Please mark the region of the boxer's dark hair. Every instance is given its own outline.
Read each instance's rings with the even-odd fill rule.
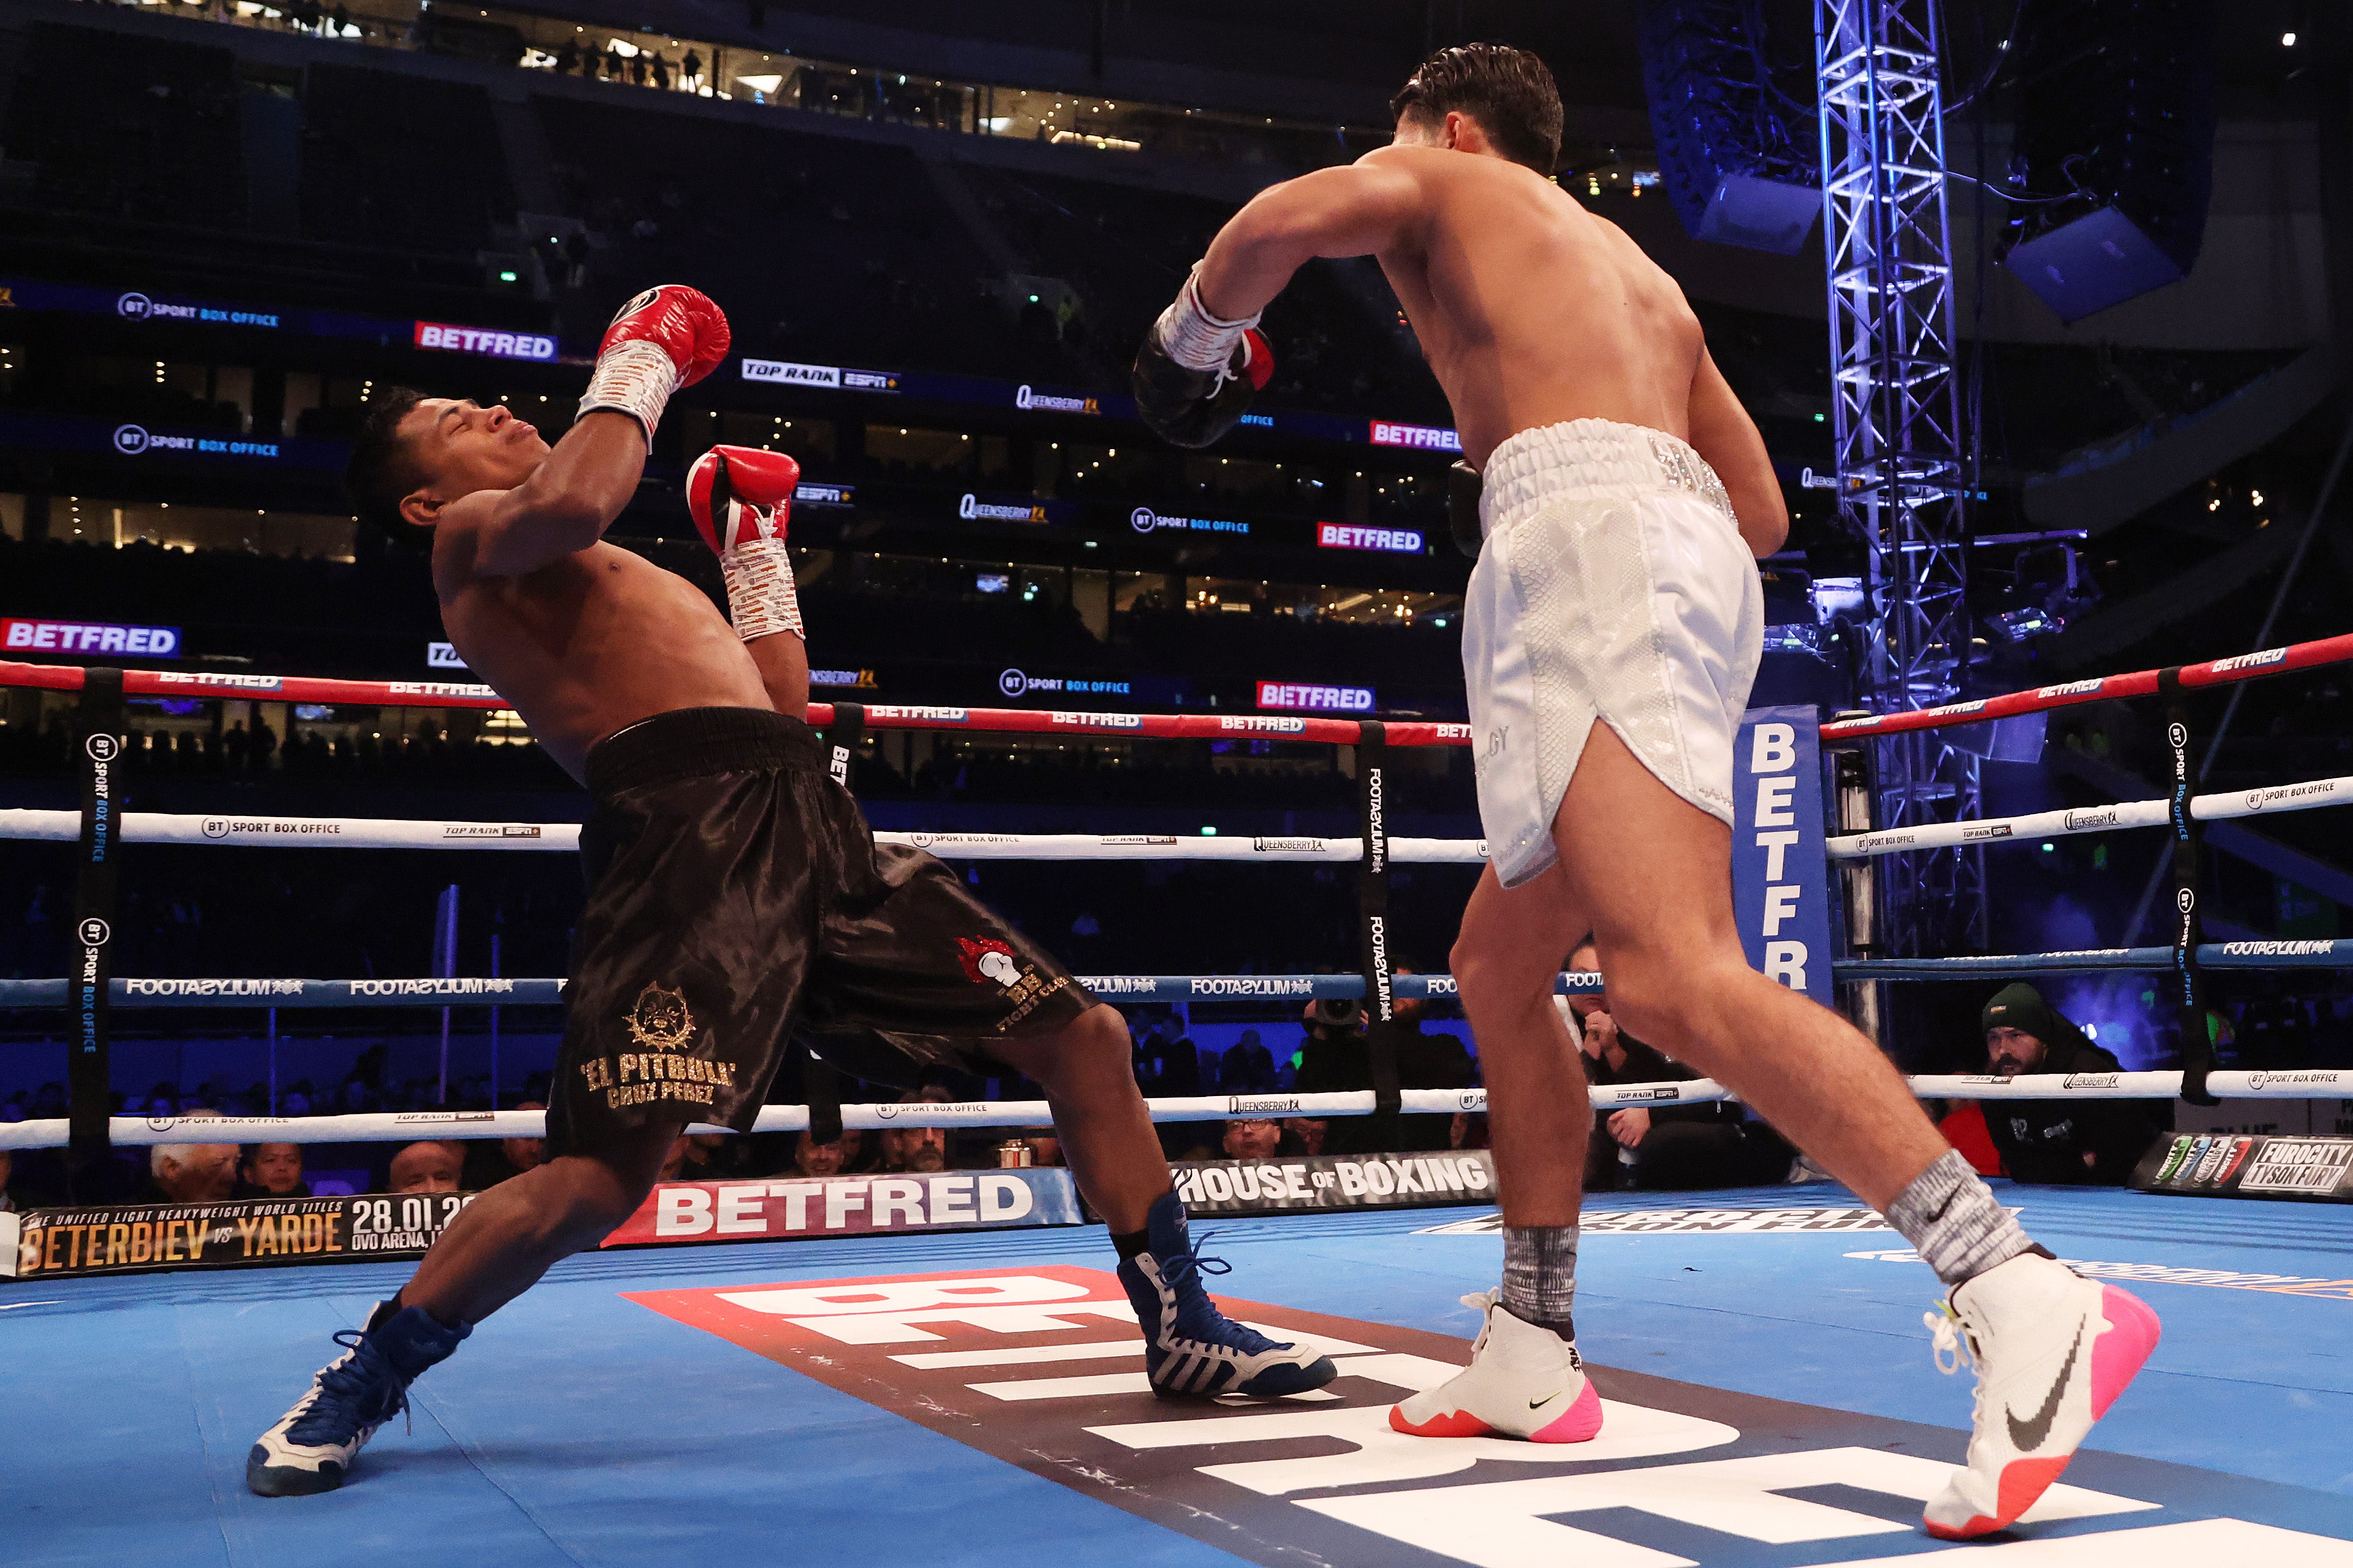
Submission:
[[[418,543],[425,531],[406,522],[399,510],[402,500],[427,480],[411,443],[400,435],[398,426],[418,405],[425,395],[413,388],[395,386],[374,393],[345,471],[345,487],[361,521],[381,530],[398,544]]]
[[[1461,111],[1473,119],[1502,155],[1550,178],[1558,159],[1564,117],[1556,86],[1549,70],[1535,54],[1501,44],[1478,42],[1440,50],[1423,62],[1390,101],[1391,117],[1440,123],[1449,111]]]

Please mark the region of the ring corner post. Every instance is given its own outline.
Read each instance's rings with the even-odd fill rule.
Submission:
[[[2221,1102],[2208,1088],[2208,1077],[2215,1064],[2208,1030],[2197,952],[2201,938],[2198,897],[2200,833],[2191,805],[2198,774],[2192,765],[2191,737],[2179,667],[2169,667],[2158,673],[2158,690],[2166,703],[2166,738],[2170,765],[2168,797],[2168,826],[2172,842],[2170,868],[2176,909],[2170,965],[2181,1037],[2182,1101],[2211,1108]]]
[[[1379,721],[1359,721],[1356,763],[1363,854],[1359,882],[1361,958],[1366,1015],[1366,1037],[1375,1097],[1373,1121],[1367,1135],[1371,1146],[1385,1149],[1394,1146],[1399,1136],[1400,1086],[1398,1074],[1395,985],[1388,928],[1390,848],[1386,818],[1387,739],[1385,727]]]
[[[103,1163],[110,1152],[111,1084],[110,1032],[121,805],[120,766],[124,673],[121,669],[92,667],[85,671],[76,725],[81,779],[73,973],[67,990],[73,1013],[69,1075],[69,1162],[75,1174]]]

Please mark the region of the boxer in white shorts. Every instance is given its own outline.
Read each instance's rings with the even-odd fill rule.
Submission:
[[[1269,375],[1273,350],[1252,330],[1262,309],[1311,258],[1377,257],[1451,403],[1480,500],[1463,643],[1489,865],[1466,910],[1451,963],[1484,1068],[1506,1245],[1501,1289],[1464,1298],[1485,1315],[1468,1370],[1395,1407],[1391,1426],[1423,1436],[1507,1436],[1570,1444],[1596,1436],[1608,1413],[1577,1359],[1571,1313],[1580,1180],[1591,1113],[1577,1052],[1552,1000],[1555,972],[1589,931],[1620,1026],[1722,1082],[1891,1220],[1948,1288],[1936,1327],[1940,1365],[1974,1358],[1979,1386],[1966,1462],[1924,1511],[1930,1533],[1957,1539],[2005,1529],[2038,1500],[2156,1346],[2156,1316],[2122,1289],[2079,1278],[2036,1246],[1934,1129],[1887,1058],[1840,1017],[1748,968],[1732,914],[1731,742],[1758,662],[1761,608],[1755,559],[1781,546],[1787,510],[1761,438],[1716,369],[1682,291],[1628,239],[1551,182],[1562,118],[1551,75],[1531,54],[1478,44],[1434,55],[1398,94],[1395,145],[1268,189],[1224,227],[1139,353],[1134,390],[1145,422],[1180,446],[1214,442]]]

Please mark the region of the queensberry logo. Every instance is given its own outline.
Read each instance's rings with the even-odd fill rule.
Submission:
[[[1424,537],[1419,531],[1345,525],[1329,522],[1318,522],[1317,543],[1321,547],[1384,552],[1420,553],[1425,549]]]
[[[1050,521],[1045,505],[1039,503],[994,503],[982,500],[974,493],[965,493],[958,500],[957,515],[965,520],[1000,521],[1030,523],[1042,523]]]
[[[1139,534],[1148,534],[1162,530],[1219,532],[1246,535],[1250,532],[1250,524],[1242,521],[1185,517],[1156,513],[1147,507],[1137,507],[1131,514],[1131,528]]]
[[[880,685],[876,672],[870,669],[812,669],[808,673],[811,686],[842,688],[872,689]]]
[[[420,348],[468,353],[509,359],[544,362],[556,358],[557,342],[550,336],[468,327],[418,321],[415,324],[415,345]]]
[[[1023,384],[1017,387],[1014,402],[1017,407],[1025,410],[1058,412],[1093,416],[1102,413],[1097,400],[1094,396],[1071,396],[1049,394],[1036,390],[1029,384]]]
[[[1374,689],[1316,685],[1262,680],[1257,683],[1257,705],[1261,709],[1322,710],[1350,712],[1368,712],[1377,706]]]
[[[9,650],[140,654],[166,658],[178,657],[181,639],[180,628],[81,623],[30,619],[0,619],[0,642]]]
[[[119,316],[130,321],[180,320],[213,324],[228,324],[278,328],[281,321],[277,313],[157,300],[141,292],[128,291],[119,296],[114,306]]]
[[[741,378],[747,382],[829,387],[841,387],[844,374],[841,367],[793,363],[746,357],[740,361]]]
[[[1371,444],[1419,449],[1460,451],[1461,447],[1459,433],[1451,429],[1373,420],[1368,427]]]

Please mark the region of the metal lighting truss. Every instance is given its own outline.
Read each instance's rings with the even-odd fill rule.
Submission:
[[[1965,675],[1972,629],[1966,603],[1966,531],[1936,0],[1815,0],[1837,493],[1841,521],[1867,543],[1871,607],[1861,700],[1874,712],[1952,701]],[[1857,935],[1883,952],[1924,955],[1985,940],[1985,889],[1980,848],[1920,852],[1901,875],[1881,878],[1876,930]],[[1877,826],[1891,828],[1979,816],[1978,759],[1929,731],[1876,741]]]

